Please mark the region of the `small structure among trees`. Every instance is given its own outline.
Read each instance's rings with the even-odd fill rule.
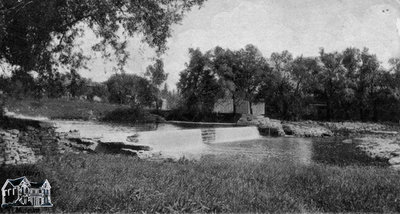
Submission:
[[[250,114],[258,116],[260,115],[264,115],[265,113],[265,103],[263,102],[253,103],[250,105],[249,101],[243,101],[245,100],[239,101],[234,101],[233,99],[230,98],[226,99],[218,99],[215,104],[214,107],[213,112],[218,113],[226,113],[231,114],[229,113],[234,113],[234,108],[237,114]]]

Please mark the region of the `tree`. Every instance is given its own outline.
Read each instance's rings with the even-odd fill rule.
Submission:
[[[252,102],[256,101],[259,90],[265,74],[269,70],[269,66],[266,60],[258,49],[253,45],[249,44],[244,48],[238,51],[225,50],[219,47],[217,47],[213,50],[212,63],[213,68],[218,76],[218,81],[224,90],[226,95],[231,96],[233,100],[233,109],[236,114],[236,104],[240,101],[244,100],[249,102],[250,106],[250,113],[252,113],[252,108],[251,106]]]
[[[386,95],[388,95],[392,105],[388,108],[386,108],[386,110],[391,109],[396,110],[393,112],[389,112],[390,116],[391,119],[395,119],[396,122],[400,121],[400,67],[400,58],[391,58],[389,61],[390,67],[389,71],[386,73],[389,73],[383,76],[387,78],[381,78],[381,80],[383,87],[385,87],[387,92]]]
[[[380,69],[380,63],[377,58],[376,55],[370,54],[368,49],[365,47],[361,54],[362,64],[360,71],[359,77],[358,90],[357,89],[360,111],[360,119],[363,120],[367,119],[367,114],[372,112],[373,120],[377,120],[378,115],[377,114],[377,107],[378,103],[376,97],[377,93],[376,92],[377,88],[376,86],[379,76],[383,74]]]
[[[294,118],[290,118],[298,120],[303,116],[311,113],[307,112],[307,111],[310,104],[314,104],[315,101],[313,96],[314,90],[318,85],[317,81],[316,76],[321,70],[319,63],[317,58],[311,57],[306,57],[300,56],[295,59],[292,63],[291,80],[293,84],[292,92],[289,101],[290,101],[289,108],[290,108]]]
[[[169,96],[170,92],[169,89],[168,84],[164,84],[164,86],[163,90],[160,91],[160,95],[162,99],[163,98],[165,99]]]
[[[221,88],[217,81],[216,77],[216,73],[211,69],[210,53],[203,54],[199,49],[189,49],[190,60],[188,64],[186,64],[186,69],[180,73],[180,79],[177,85],[180,93],[182,96],[184,104],[189,112],[193,113],[195,118],[200,114],[207,113],[211,113],[214,107],[214,105],[218,97],[221,92]]]
[[[237,77],[234,82],[237,91],[242,95],[243,99],[249,102],[250,114],[253,114],[252,109],[252,102],[256,101],[256,97],[259,92],[261,85],[265,75],[270,69],[268,64],[266,60],[261,53],[255,46],[250,44],[245,46],[245,48],[240,50],[236,53],[238,62]]]
[[[291,53],[286,50],[280,53],[275,52],[271,54],[269,61],[273,70],[267,75],[270,81],[266,80],[268,84],[264,84],[264,89],[266,104],[266,112],[272,110],[285,119],[289,119],[291,117],[290,106],[290,94],[293,89],[293,85],[291,79],[293,56]]]
[[[143,35],[143,41],[155,48],[161,54],[166,48],[166,39],[171,36],[170,26],[181,21],[184,14],[194,6],[203,4],[204,0],[168,0],[164,1],[152,0],[141,1],[121,0],[106,0],[102,1],[86,0],[81,1],[71,0],[56,0],[52,1],[30,0],[2,0],[0,4],[0,60],[16,66],[25,73],[34,70],[40,72],[49,71],[59,65],[64,65],[74,69],[84,66],[85,55],[74,50],[75,39],[82,35],[83,30],[89,28],[102,40],[92,48],[102,52],[104,57],[109,57],[108,47],[112,48],[117,59],[121,70],[127,59],[126,40],[120,38],[119,32],[124,31],[128,36]]]
[[[113,103],[124,104],[138,105],[142,107],[146,106],[149,107],[151,106],[154,99],[153,94],[151,90],[151,86],[150,82],[146,79],[133,74],[127,74],[124,73],[120,74],[115,74],[110,77],[106,82],[106,84],[110,94],[109,101]]]
[[[320,59],[322,63],[323,67],[322,68],[322,72],[318,75],[318,79],[322,86],[320,89],[319,94],[326,103],[327,107],[327,119],[331,120],[335,115],[334,109],[338,109],[339,103],[340,99],[342,95],[341,93],[346,87],[345,83],[346,77],[346,68],[342,65],[343,54],[337,52],[327,53],[321,48],[320,55]]]
[[[375,95],[376,95],[376,83],[378,80],[378,75],[383,74],[380,70],[380,63],[375,55],[369,53],[369,51],[366,47],[362,51],[356,48],[347,48],[343,53],[343,58],[342,63],[346,70],[346,77],[345,81],[346,89],[343,98],[350,97],[352,99],[347,99],[346,106],[341,106],[342,109],[347,109],[346,113],[346,117],[349,117],[349,105],[353,110],[351,113],[358,115],[360,120],[364,120],[369,119],[372,112],[372,117],[377,121],[377,104]]]
[[[225,50],[223,48],[216,46],[218,47],[214,48],[211,62],[212,62],[212,68],[216,73],[218,77],[218,84],[221,85],[222,92],[225,98],[229,96],[232,98],[233,109],[233,113],[236,114],[236,105],[239,100],[240,95],[236,86],[235,82],[237,82],[238,67],[235,53],[229,49]]]
[[[161,59],[157,59],[154,65],[149,65],[146,70],[145,76],[147,76],[152,86],[153,95],[156,99],[155,101],[157,110],[159,109],[160,97],[160,87],[163,82],[168,78],[168,73],[167,75],[164,71],[164,64],[162,60]]]
[[[79,96],[79,89],[81,85],[81,77],[76,70],[71,70],[70,75],[70,83],[68,87],[69,90],[72,97],[75,97]]]
[[[33,77],[28,73],[23,72],[20,70],[16,70],[12,72],[12,75],[10,81],[13,85],[11,88],[11,94],[16,98],[21,99],[25,96],[28,95],[32,95],[32,92],[36,91],[35,90],[35,82]]]
[[[164,64],[162,60],[161,59],[157,59],[154,65],[149,65],[146,70],[145,76],[148,76],[151,83],[153,85],[158,88],[160,87],[163,82],[167,80],[168,76],[169,75],[164,72]]]

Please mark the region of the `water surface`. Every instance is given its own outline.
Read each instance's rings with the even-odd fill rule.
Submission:
[[[202,126],[198,127],[164,123],[156,124],[145,124],[139,125],[135,124],[127,125],[108,123],[81,121],[75,121],[55,120],[59,132],[67,132],[71,130],[79,130],[81,137],[100,138],[104,141],[132,143],[126,141],[127,137],[135,134],[139,135],[137,144],[148,145],[153,148],[152,153],[159,155],[163,158],[176,158],[185,157],[191,159],[196,159],[205,155],[228,156],[240,156],[254,160],[265,161],[279,161],[305,164],[320,163],[342,166],[355,164],[360,165],[385,165],[384,161],[371,159],[367,155],[357,148],[355,144],[348,144],[342,143],[343,139],[333,138],[319,138],[315,139],[309,138],[265,137],[259,135],[256,127],[206,127]]]

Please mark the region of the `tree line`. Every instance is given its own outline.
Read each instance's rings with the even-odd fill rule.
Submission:
[[[161,104],[161,97],[167,97],[172,93],[166,88],[160,89],[162,83],[166,80],[168,75],[164,71],[164,65],[161,59],[157,59],[154,64],[148,66],[145,74],[141,76],[135,74],[119,73],[113,74],[106,82],[95,82],[88,78],[84,78],[75,70],[66,73],[54,72],[38,72],[35,76],[30,73],[22,72],[18,70],[13,71],[12,76],[0,75],[0,91],[7,96],[19,99],[30,98],[40,99],[43,98],[62,98],[77,99],[94,100],[119,104],[131,105],[140,107],[159,108]]]
[[[189,49],[190,58],[184,71],[180,72],[180,79],[177,87],[182,99],[181,107],[184,111],[196,114],[211,114],[218,99],[230,98],[236,101],[245,100],[251,103],[265,102],[265,110],[266,116],[288,120],[301,120],[306,119],[329,120],[393,121],[400,121],[400,59],[389,59],[389,68],[385,69],[375,54],[370,53],[369,49],[348,48],[342,51],[327,52],[321,48],[318,56],[314,57],[299,56],[295,57],[289,51],[277,52],[272,53],[269,58],[264,57],[257,47],[253,45],[248,45],[239,50],[233,50],[216,47],[204,53],[197,49]],[[234,113],[236,110],[233,104]]]

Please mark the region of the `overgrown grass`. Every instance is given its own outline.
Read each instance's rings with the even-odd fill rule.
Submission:
[[[1,183],[7,178],[28,175],[31,180],[48,178],[52,186],[52,199],[55,207],[48,211],[81,212],[206,212],[400,212],[400,172],[394,171],[387,168],[350,166],[346,167],[339,167],[323,165],[313,165],[309,166],[276,162],[254,162],[236,157],[228,158],[219,158],[212,156],[207,156],[198,161],[158,162],[139,160],[133,157],[100,154],[76,155],[71,154],[44,161],[33,167],[1,168]]]
[[[30,116],[38,116],[47,117],[53,119],[72,119],[85,120],[97,118],[101,118],[105,115],[119,108],[129,108],[129,106],[124,106],[106,103],[100,103],[81,100],[57,99],[44,99],[40,100],[30,99],[19,100],[13,99],[8,99],[6,106],[8,109],[10,111]]]

